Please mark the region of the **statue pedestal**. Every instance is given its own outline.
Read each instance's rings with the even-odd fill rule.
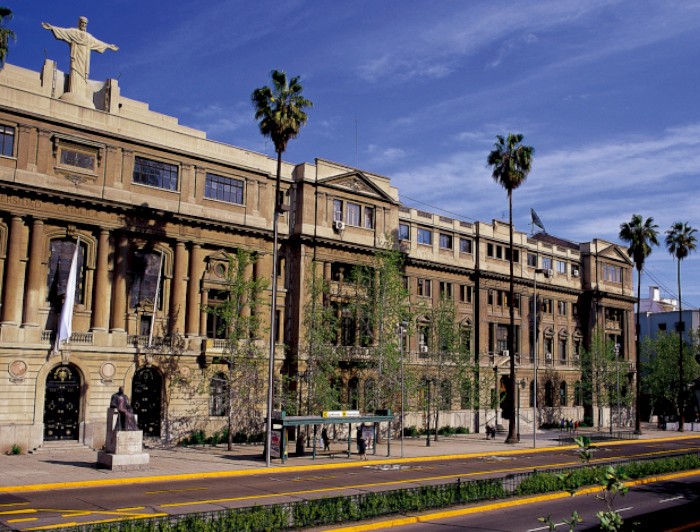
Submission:
[[[109,408],[107,414],[107,432],[105,446],[105,451],[98,451],[97,465],[115,471],[121,471],[144,470],[148,469],[150,458],[149,454],[143,452],[143,431],[124,431],[118,430],[119,414],[116,408]]]

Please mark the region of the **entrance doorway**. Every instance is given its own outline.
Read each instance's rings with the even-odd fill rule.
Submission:
[[[44,416],[44,441],[79,440],[80,395],[81,382],[79,373],[76,368],[70,365],[59,365],[50,371],[46,380]]]
[[[133,381],[131,402],[134,412],[137,416],[137,421],[139,429],[143,431],[144,437],[155,437],[159,438],[161,435],[161,422],[162,378],[159,372],[155,369],[151,367],[144,367],[136,372]]]

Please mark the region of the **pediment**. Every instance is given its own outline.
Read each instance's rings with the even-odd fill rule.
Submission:
[[[599,251],[598,255],[602,258],[607,258],[618,261],[622,261],[630,265],[634,264],[624,248],[616,244],[611,244],[611,245]]]
[[[370,197],[383,201],[391,203],[396,203],[389,195],[380,188],[367,176],[362,172],[357,171],[329,177],[319,180],[319,183],[331,188],[334,188]]]
[[[227,277],[226,273],[229,265],[230,255],[223,250],[219,250],[207,256],[205,260],[207,266],[204,273],[204,280],[215,283],[221,283],[225,282]]]

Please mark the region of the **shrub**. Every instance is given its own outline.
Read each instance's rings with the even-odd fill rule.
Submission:
[[[13,444],[11,449],[9,453],[7,454],[17,455],[21,454],[21,448],[19,445],[15,444]]]
[[[420,433],[416,427],[415,426],[411,426],[409,427],[404,427],[404,436],[407,437],[416,437],[420,435]]]

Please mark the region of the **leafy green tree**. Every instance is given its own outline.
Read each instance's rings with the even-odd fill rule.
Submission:
[[[261,294],[267,285],[267,279],[253,279],[249,272],[256,261],[255,256],[247,251],[239,249],[235,256],[229,256],[224,287],[226,298],[219,306],[206,306],[206,311],[217,316],[221,325],[219,332],[225,336],[225,346],[221,361],[226,365],[227,371],[216,373],[210,381],[212,385],[221,384],[226,391],[227,399],[225,404],[228,421],[228,450],[232,449],[233,430],[236,425],[252,432],[259,430],[262,417],[260,406],[263,402],[265,386],[262,378],[264,365],[264,355],[265,351],[262,338],[264,332],[261,321]]]
[[[329,303],[329,285],[317,271],[318,265],[314,260],[311,265],[311,275],[307,282],[307,291],[308,297],[304,308],[305,348],[308,415],[313,413],[317,415],[323,411],[337,408],[340,401],[339,390],[332,384],[338,370],[338,351],[335,345],[338,329],[337,317],[334,310]]]
[[[374,403],[377,408],[396,410],[400,407],[400,393],[401,357],[399,324],[405,322],[410,324],[413,320],[413,313],[410,302],[409,291],[403,280],[403,268],[404,256],[393,237],[387,236],[385,242],[374,254],[372,262],[368,266],[356,268],[353,272],[356,287],[354,301],[350,308],[358,320],[361,343],[369,345],[370,365],[376,381]]]
[[[641,285],[641,275],[645,259],[650,255],[652,250],[651,245],[658,245],[658,228],[651,217],[644,220],[642,216],[634,213],[630,221],[620,225],[619,238],[628,243],[628,253],[632,258],[637,270],[637,318],[636,325],[637,337],[639,337],[640,325]],[[636,345],[636,395],[635,418],[635,432],[641,433],[641,367],[640,344],[637,340]]]
[[[681,388],[682,382],[678,378],[679,344],[683,338],[675,331],[664,332],[660,331],[655,338],[645,337],[642,342],[643,375],[642,380],[644,394],[648,396],[652,407],[652,411],[661,414],[676,413],[680,419],[681,398]],[[691,345],[686,344],[683,354],[683,363],[686,377],[689,381],[700,376],[700,366],[695,359],[695,355],[698,351],[697,332],[689,330],[692,341]]]
[[[687,222],[675,222],[666,233],[665,243],[670,254],[675,257],[677,264],[678,299],[679,305],[678,309],[679,355],[679,413],[680,419],[678,431],[684,431],[684,414],[685,410],[683,400],[684,364],[682,332],[683,334],[682,323],[681,272],[681,261],[687,257],[691,251],[695,251],[697,247],[696,229],[692,228]]]
[[[16,35],[12,30],[6,27],[7,22],[13,17],[12,11],[8,8],[4,7],[0,7],[0,69],[4,68],[5,61],[9,52],[9,40],[16,41]]]
[[[598,330],[591,340],[589,349],[581,349],[578,362],[581,372],[581,392],[588,407],[598,406],[598,426],[601,427],[602,412],[603,406],[611,404],[611,391],[616,385],[616,356],[614,342]]]
[[[279,214],[285,211],[280,191],[282,156],[289,141],[297,136],[301,128],[307,121],[307,114],[305,109],[313,107],[312,103],[303,96],[303,87],[298,76],[288,80],[285,72],[271,71],[272,87],[266,86],[254,90],[251,97],[255,110],[255,119],[259,121],[259,128],[261,133],[272,140],[277,154],[277,163],[273,221],[273,261],[270,321],[271,332],[269,342],[266,442],[266,466],[270,465],[271,432],[272,420],[275,341],[276,315],[278,249],[278,224]]]
[[[526,179],[530,171],[534,147],[522,145],[523,135],[509,133],[506,139],[498,134],[494,149],[489,153],[486,164],[492,168],[492,178],[504,188],[507,192],[509,204],[509,257],[510,266],[509,287],[510,322],[508,338],[508,344],[510,359],[510,388],[508,392],[510,396],[510,418],[508,435],[506,441],[508,443],[515,443],[519,441],[516,429],[517,424],[516,415],[515,340],[515,315],[514,302],[515,298],[514,285],[514,261],[512,199],[512,194]]]
[[[469,350],[469,342],[465,336],[466,332],[459,322],[457,308],[454,300],[442,294],[436,305],[424,311],[424,324],[429,335],[428,363],[423,366],[424,380],[430,379],[435,382],[435,392],[431,398],[432,405],[426,405],[429,414],[432,407],[434,418],[435,441],[438,441],[439,419],[440,410],[450,410],[451,406],[453,390],[461,390],[468,379],[471,388],[473,373],[473,365]]]

